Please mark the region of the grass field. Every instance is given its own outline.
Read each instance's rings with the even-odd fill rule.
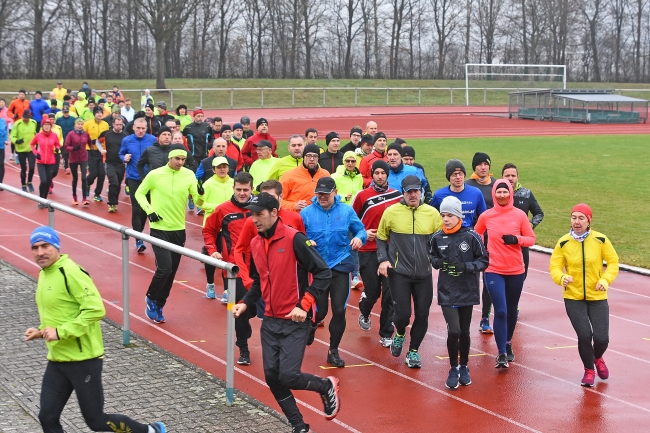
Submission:
[[[178,90],[152,93],[155,100],[164,100],[174,108],[182,103],[191,108],[200,105],[207,109],[232,108],[261,108],[262,96],[259,88],[264,88],[264,107],[272,108],[289,107],[311,107],[327,106],[334,107],[354,106],[356,89],[356,104],[360,106],[376,106],[387,105],[386,87],[390,88],[388,99],[389,105],[465,105],[465,82],[461,80],[291,80],[254,79],[167,79],[166,84],[168,89],[189,89],[216,88],[223,89],[218,91]],[[475,105],[508,105],[508,90],[492,90],[488,88],[521,88],[530,86],[527,82],[484,81],[470,83],[470,87],[488,87],[487,91],[477,89],[470,91],[470,104]],[[19,89],[48,91],[55,87],[56,79],[46,80],[0,80],[0,92],[10,92],[1,96],[6,99]],[[624,95],[650,99],[650,84],[610,83],[567,83],[569,88],[644,89],[648,91],[622,91]],[[142,89],[155,87],[155,80],[89,80],[90,87],[97,89],[111,89],[116,84],[122,89]],[[84,80],[63,80],[66,88],[79,89]],[[126,92],[126,95],[139,103],[141,95],[139,91]],[[323,89],[342,87],[347,89],[327,89],[323,102]],[[310,90],[296,90],[292,92],[293,88],[310,88]],[[230,89],[246,89],[254,90],[235,90],[232,95]],[[561,87],[559,82],[551,87]]]
[[[424,166],[433,190],[448,185],[445,176],[445,162],[451,158],[459,158],[465,165],[469,176],[472,172],[471,163],[474,153],[479,151],[488,153],[493,161],[493,176],[500,177],[503,164],[511,162],[517,165],[521,183],[533,192],[545,214],[543,222],[536,228],[537,245],[553,248],[557,240],[570,229],[570,211],[575,204],[584,202],[590,205],[594,214],[592,228],[609,236],[623,263],[650,269],[650,227],[647,219],[650,214],[650,187],[645,178],[649,173],[647,164],[650,159],[650,137],[646,135],[621,135],[611,136],[597,135],[593,136],[480,138],[456,139],[428,139],[408,140],[416,151],[416,160]]]

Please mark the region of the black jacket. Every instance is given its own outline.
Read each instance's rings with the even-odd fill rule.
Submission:
[[[460,306],[478,305],[480,301],[480,285],[479,281],[480,273],[488,267],[488,255],[481,238],[475,231],[468,227],[461,227],[459,231],[449,235],[440,230],[431,236],[430,249],[429,253],[432,266],[436,269],[444,268],[443,262],[452,263],[465,263],[466,271],[457,276],[453,276],[441,269],[438,277],[438,305],[445,306]]]
[[[344,153],[339,150],[336,154],[332,154],[327,150],[320,154],[319,159],[319,163],[320,167],[326,170],[331,174],[335,173],[337,167],[343,164]]]
[[[214,132],[207,122],[195,123],[197,122],[192,122],[184,128],[183,133],[187,138],[189,150],[189,156],[193,156],[196,159],[201,160],[207,157],[208,150],[214,138]]]
[[[339,149],[339,153],[340,152],[344,154],[349,151],[353,151],[354,152],[358,147],[359,146],[355,146],[351,141],[349,142]]]
[[[136,166],[138,173],[141,179],[145,178],[146,173],[166,165],[169,161],[168,155],[173,145],[162,146],[157,142],[151,146],[147,147],[141,155]],[[145,172],[145,166],[147,166],[147,170]]]
[[[531,222],[533,229],[544,219],[544,213],[538,203],[532,192],[528,188],[520,187],[514,191],[514,207],[518,208],[528,215],[529,211],[533,216]]]
[[[105,131],[100,135],[100,139],[106,151],[106,164],[117,164],[122,165],[125,163],[119,158],[119,153],[123,139],[128,135],[124,131],[118,134],[112,130]]]
[[[145,116],[143,111],[139,111],[134,117],[134,120],[128,123],[125,128],[127,135],[130,135],[134,133],[133,126],[135,120],[139,118],[144,118],[146,122],[147,128],[146,133],[158,137],[159,133],[159,130],[162,126],[158,118],[154,117],[148,118],[150,117]]]

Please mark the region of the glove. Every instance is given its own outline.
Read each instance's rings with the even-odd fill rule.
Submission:
[[[163,218],[155,213],[154,211],[153,213],[152,213],[148,215],[149,221],[154,223],[157,222],[161,221]]]
[[[24,143],[24,139],[21,138],[21,139],[16,140],[15,144],[22,144]]]
[[[197,191],[199,195],[204,195],[205,193],[203,186],[202,187],[203,183],[202,181],[198,181],[197,186]]]
[[[60,154],[61,152],[60,147],[55,147],[54,150],[54,154]]]
[[[444,261],[443,260],[442,264],[439,269],[443,272],[448,272],[448,269],[449,263]]]
[[[36,155],[35,153],[35,157],[37,160],[41,160],[41,156],[38,152]]]
[[[448,264],[448,269],[447,271],[449,275],[454,276],[458,276],[461,274],[466,271],[466,264],[461,262],[462,263],[454,263]]]
[[[504,244],[509,245],[514,245],[518,244],[518,239],[516,236],[512,235],[502,235],[502,238],[504,242]]]
[[[72,150],[75,151],[79,151],[81,147],[80,145],[75,145],[77,146],[74,146]]]

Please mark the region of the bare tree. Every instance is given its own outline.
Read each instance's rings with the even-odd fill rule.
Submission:
[[[637,82],[641,82],[642,78],[642,70],[643,72],[641,50],[643,42],[642,35],[644,12],[647,14],[646,7],[648,3],[647,0],[635,0],[634,4],[636,7],[634,18],[632,23],[634,39],[633,61],[635,80]]]
[[[406,4],[406,0],[391,0],[392,12],[392,19],[390,43],[389,56],[389,77],[392,79],[397,78],[398,63],[398,59],[400,47],[400,41],[404,19],[404,12]]]
[[[584,0],[579,4],[580,11],[585,19],[586,20],[589,46],[593,63],[592,67],[593,71],[594,80],[598,82],[601,81],[599,52],[598,39],[598,34],[601,16],[600,16],[602,4],[602,0]]]
[[[504,0],[478,0],[476,12],[477,24],[480,34],[482,45],[480,50],[485,52],[485,62],[491,64],[494,59],[495,54],[496,42],[498,27],[502,17],[501,16],[502,8],[504,4]]]
[[[342,33],[338,34],[340,42],[342,40],[344,47],[344,53],[340,53],[343,57],[343,74],[344,78],[349,79],[352,74],[352,51],[353,43],[356,37],[363,28],[360,24],[364,19],[363,14],[357,14],[357,9],[359,8],[361,0],[337,0],[332,3],[336,24],[337,34],[340,28],[343,29]]]
[[[434,25],[436,37],[438,60],[438,67],[436,77],[442,80],[443,76],[447,52],[450,43],[450,39],[456,31],[462,13],[462,9],[457,1],[451,0],[431,0],[431,5],[433,9]]]
[[[312,69],[311,69],[313,60],[312,55],[313,50],[317,42],[316,36],[319,29],[319,24],[323,17],[324,13],[324,5],[318,0],[303,0],[302,14],[303,16],[303,41],[305,49],[305,78],[312,78]]]
[[[622,43],[622,33],[624,25],[625,25],[626,9],[628,5],[627,0],[611,0],[610,9],[611,7],[611,15],[614,21],[613,23],[614,27],[614,60],[615,82],[619,82],[621,78],[619,74],[620,70]]]
[[[30,8],[32,12],[32,24],[31,29],[33,40],[33,49],[34,63],[33,78],[39,79],[43,79],[43,40],[45,33],[54,21],[57,15],[58,9],[55,4],[51,4],[46,0],[27,0],[27,4]]]

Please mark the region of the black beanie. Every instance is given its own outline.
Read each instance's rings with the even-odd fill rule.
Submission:
[[[406,143],[407,142],[403,139],[401,138],[397,138],[393,141],[396,143],[401,145]]]
[[[334,138],[339,138],[340,140],[339,134],[336,132],[329,132],[326,136],[326,145],[329,145],[330,141]]]
[[[220,134],[221,134],[226,131],[232,131],[232,130],[231,126],[227,124],[223,124],[220,130]]]
[[[373,141],[376,142],[378,138],[382,138],[387,139],[385,133],[381,132],[377,132],[374,136]]]
[[[405,146],[403,147],[402,148],[402,156],[405,157],[407,156],[415,158],[415,151],[413,147],[409,146]]]
[[[314,154],[320,155],[321,150],[320,147],[314,144],[309,144],[305,146],[303,152],[303,158],[308,153],[316,153]]]
[[[460,160],[456,159],[450,159],[446,164],[446,177],[449,182],[451,175],[452,174],[456,171],[456,169],[460,169],[466,176],[466,170],[464,165]]]
[[[352,134],[357,133],[361,135],[363,135],[363,131],[358,127],[353,127],[350,132],[350,136],[352,136]]]
[[[497,184],[495,190],[496,192],[499,189],[505,189],[509,191],[510,191],[509,186],[508,188],[508,183],[504,182],[501,182]]]
[[[170,128],[166,126],[164,126],[160,128],[158,132],[158,135],[162,134],[164,132],[169,132],[170,134],[172,133]]]
[[[256,128],[257,128],[264,123],[266,123],[268,126],[268,122],[267,119],[263,118],[258,118],[256,122]]]
[[[362,135],[360,144],[361,143],[365,143],[374,144],[374,138],[373,136],[369,134],[364,134],[366,135]]]
[[[491,161],[489,156],[485,153],[480,152],[476,152],[473,158],[472,162],[472,166],[473,170],[477,167],[476,166],[484,162],[491,166]]]
[[[401,146],[399,144],[395,143],[391,143],[388,147],[387,146],[386,153],[391,150],[395,150],[401,155],[399,156],[403,156],[403,150]]]
[[[382,159],[377,159],[372,163],[372,167],[371,174],[374,174],[374,171],[379,168],[384,170],[387,175],[390,173],[390,167],[387,162]]]

